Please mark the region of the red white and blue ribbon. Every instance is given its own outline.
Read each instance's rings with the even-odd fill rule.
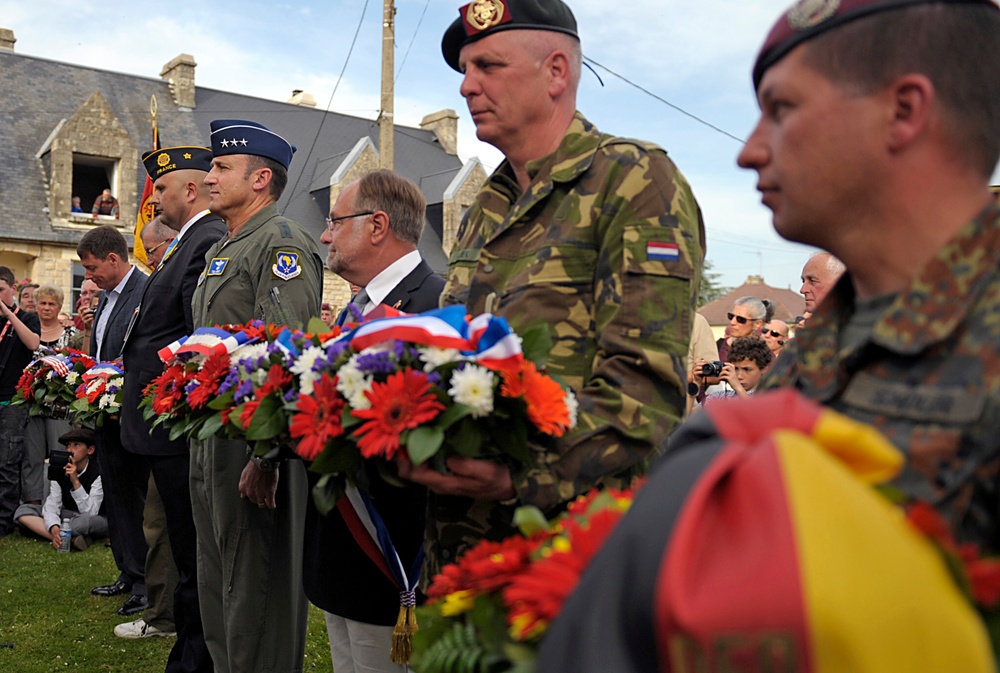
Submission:
[[[247,333],[242,331],[233,333],[221,328],[211,327],[200,327],[193,334],[181,338],[158,351],[158,355],[163,362],[168,362],[175,357],[184,354],[223,355],[232,353],[236,348],[256,340],[251,338]]]
[[[359,351],[389,340],[398,340],[433,347],[458,349],[467,358],[491,368],[498,368],[517,365],[523,358],[519,338],[513,332],[504,318],[489,314],[482,314],[467,321],[464,306],[454,305],[417,314],[396,316],[367,322],[354,329],[348,337],[354,350]]]
[[[358,489],[353,483],[347,482],[345,495],[338,500],[337,507],[354,538],[365,553],[381,571],[401,592],[401,602],[411,607],[415,604],[415,591],[418,584],[425,554],[422,544],[409,571],[405,568],[393,544],[388,530],[367,493]]]
[[[103,362],[96,365],[85,372],[81,378],[86,383],[98,378],[106,380],[114,377],[123,376],[124,372],[119,360],[114,362]]]

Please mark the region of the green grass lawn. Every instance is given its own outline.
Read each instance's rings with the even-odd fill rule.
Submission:
[[[98,544],[83,552],[59,554],[48,544],[15,533],[0,539],[0,670],[4,673],[48,673],[67,670],[98,672],[140,673],[162,671],[175,638],[128,640],[116,637],[113,632],[114,626],[138,617],[121,617],[116,612],[126,597],[103,598],[90,595],[90,590],[95,586],[112,582],[118,575],[110,549]],[[310,606],[304,671],[332,671],[327,637],[322,612]]]

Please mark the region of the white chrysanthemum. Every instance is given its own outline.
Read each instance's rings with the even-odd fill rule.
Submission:
[[[493,411],[494,397],[493,388],[496,380],[494,374],[481,366],[470,365],[461,370],[455,370],[451,376],[449,394],[456,402],[473,408],[473,417],[484,417]]]
[[[119,390],[123,387],[124,383],[123,377],[114,377],[109,380],[108,385],[109,388],[114,388],[115,390]]]
[[[251,377],[256,388],[262,385],[267,381],[268,375],[268,369],[260,369],[249,373]]]
[[[428,373],[432,371],[436,368],[445,364],[458,361],[463,359],[458,349],[432,347],[419,348],[419,358],[421,362],[425,363],[424,371]]]
[[[299,389],[302,394],[311,395],[314,390],[314,382],[320,378],[320,374],[313,371],[313,367],[319,358],[325,358],[325,352],[321,349],[314,346],[311,346],[304,351],[290,368],[291,373],[299,375]]]
[[[80,377],[78,373],[74,371],[72,371],[67,374],[66,379],[67,385],[74,386],[78,384]]]
[[[100,409],[105,409],[109,407],[113,409],[117,407],[115,403],[115,395],[111,394],[103,394],[99,399],[98,405]]]
[[[569,423],[568,428],[573,428],[577,425],[578,417],[578,409],[579,405],[577,399],[572,391],[567,391],[564,401],[569,413]]]
[[[350,361],[339,369],[337,374],[338,378],[337,389],[354,409],[365,409],[370,408],[371,404],[364,393],[372,388],[372,377],[361,372],[356,365],[357,356],[353,356]]]
[[[46,378],[48,379],[52,379],[58,377],[57,373],[53,370],[51,370],[47,373]]]
[[[267,354],[267,344],[258,342],[251,344],[243,345],[234,350],[230,357],[231,362],[239,362],[245,359],[252,359],[255,361]]]

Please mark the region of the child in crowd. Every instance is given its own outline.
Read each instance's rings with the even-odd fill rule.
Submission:
[[[97,460],[90,460],[96,449],[93,432],[85,428],[74,428],[60,436],[59,440],[71,454],[61,474],[48,476],[57,478],[51,480],[49,493],[43,505],[22,504],[15,513],[15,521],[42,538],[50,541],[54,548],[58,550],[61,544],[61,521],[68,519],[72,535],[72,547],[78,550],[86,549],[95,538],[107,537],[108,531],[107,519],[102,515],[103,487]]]
[[[706,405],[716,400],[738,397],[746,398],[753,394],[761,378],[763,372],[771,362],[773,355],[765,341],[757,336],[734,338],[727,356],[728,360],[723,367],[720,379],[729,385],[731,389],[710,394],[705,400]]]

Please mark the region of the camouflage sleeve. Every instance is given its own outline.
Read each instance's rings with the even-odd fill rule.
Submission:
[[[599,152],[591,171],[602,172],[602,185],[598,193],[580,195],[581,202],[594,203],[581,217],[591,216],[597,253],[590,313],[590,373],[577,391],[579,412],[578,428],[545,450],[539,448],[538,467],[514,478],[519,501],[549,510],[596,485],[613,485],[645,471],[645,458],[663,442],[685,409],[686,361],[704,254],[704,228],[701,213],[690,186],[662,150],[624,143]],[[557,373],[560,354],[556,347],[550,369]]]
[[[797,381],[798,344],[795,339],[790,339],[783,348],[780,355],[769,370],[763,376],[757,388],[758,392],[782,388],[793,387]]]

